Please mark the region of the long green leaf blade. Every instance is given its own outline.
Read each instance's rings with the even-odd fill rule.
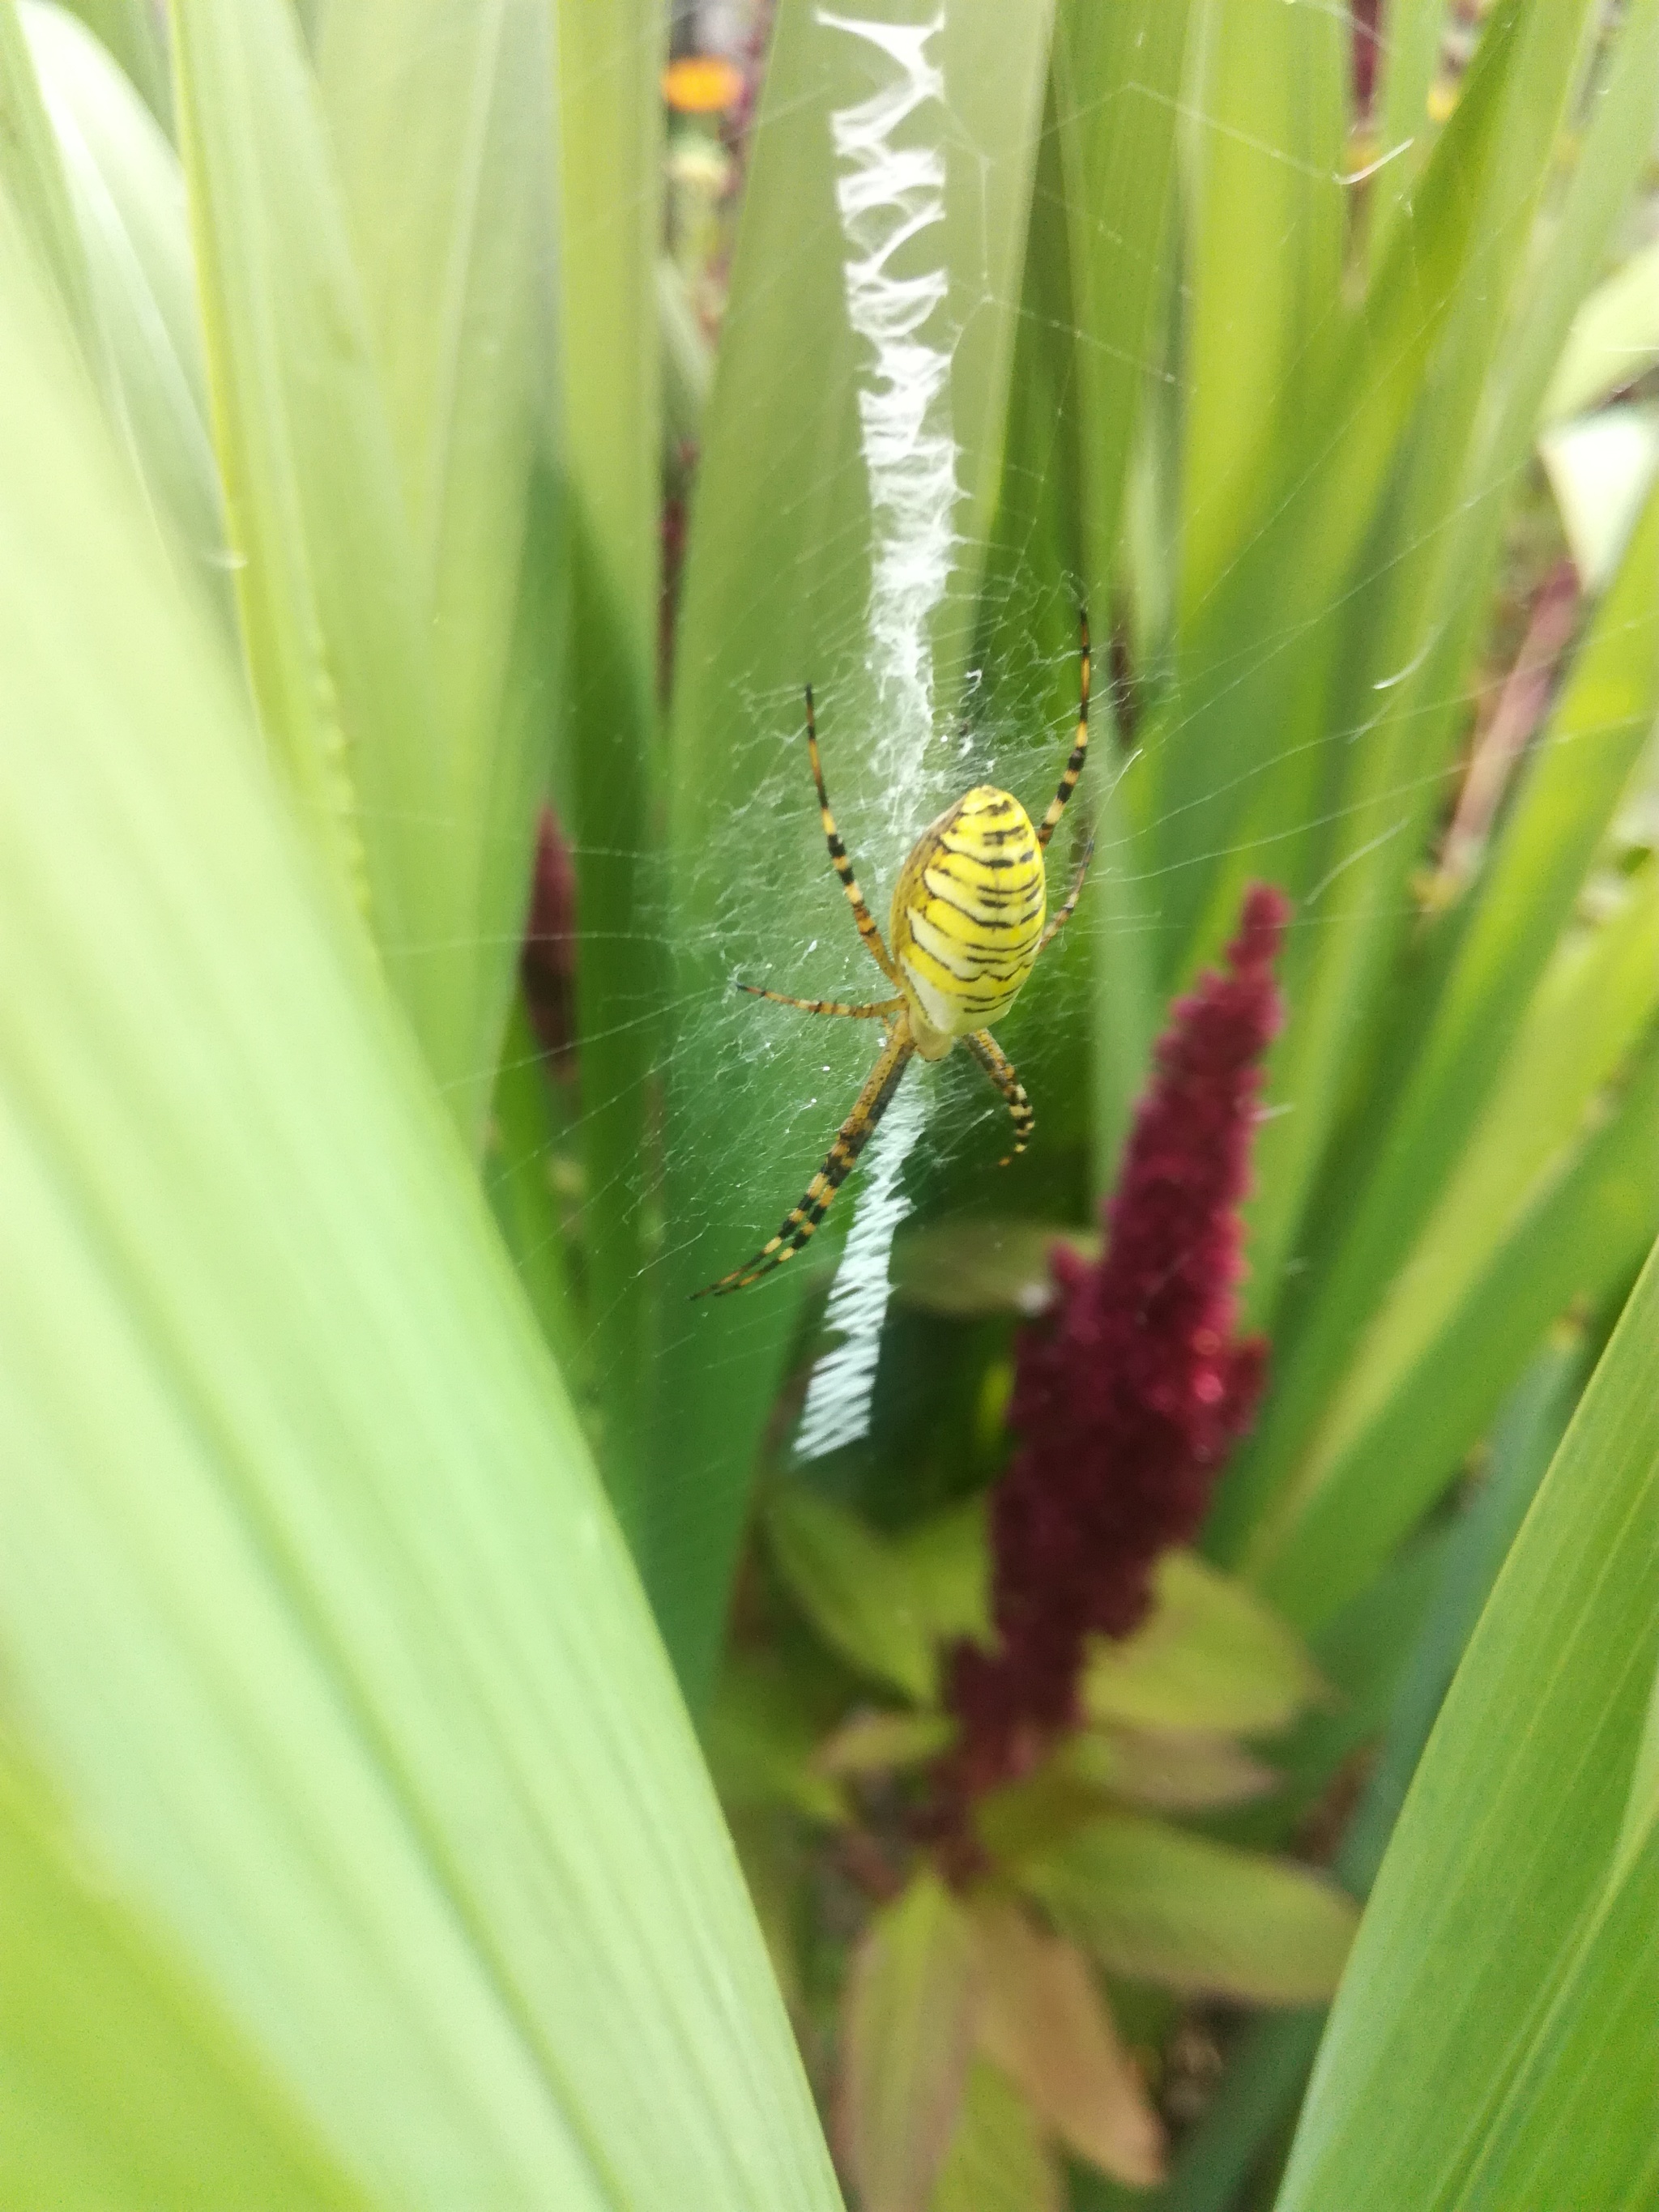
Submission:
[[[173,9],[179,127],[198,266],[216,438],[224,482],[246,656],[265,738],[290,776],[305,823],[341,883],[362,902],[395,988],[462,1127],[480,1074],[473,1061],[467,871],[448,833],[451,795],[414,545],[317,88],[284,0],[255,0],[228,10],[184,0]]]
[[[1489,2204],[1529,2212],[1575,2202],[1632,2212],[1653,2202],[1652,2038],[1659,1975],[1653,1936],[1659,1866],[1650,1737],[1659,1629],[1659,1267],[1650,1260],[1501,1576],[1447,1700],[1380,1874],[1322,2048],[1279,2206],[1281,2212],[1340,2204],[1359,2212],[1408,2204],[1465,2212]]]
[[[0,928],[14,953],[0,1035],[0,1174],[15,1262],[0,1282],[0,1447],[9,1536],[0,1557],[0,1642],[9,1738],[61,1805],[70,1847],[179,1978],[204,1992],[192,2033],[222,2013],[325,2162],[388,2205],[832,2207],[836,2192],[770,1974],[682,1706],[570,1411],[428,1082],[294,832],[213,641],[147,550],[143,520],[25,269],[0,257],[0,642],[11,702],[0,745]],[[154,2012],[76,2017],[74,2045],[122,2071]],[[27,2015],[7,2002],[0,2037],[27,2032]]]
[[[544,793],[552,719],[544,658],[526,664],[514,653],[522,585],[534,594],[539,579],[525,567],[532,479],[554,379],[544,267],[550,255],[553,84],[544,0],[495,0],[465,9],[436,0],[334,0],[323,16],[316,64],[412,541],[417,592],[426,617],[446,771],[446,837],[463,858],[465,913],[472,958],[466,1062],[453,1073],[463,1127],[478,1128],[500,1051],[526,899],[537,809]],[[556,633],[548,606],[532,603],[525,616],[544,641]]]

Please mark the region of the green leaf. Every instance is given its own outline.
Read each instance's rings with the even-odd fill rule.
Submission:
[[[819,1773],[836,1778],[887,1772],[929,1762],[948,1746],[954,1734],[954,1723],[943,1714],[866,1709],[854,1712],[816,1748],[811,1764]]]
[[[1386,1735],[1337,1855],[1336,1869],[1346,1885],[1362,1895],[1368,1892],[1448,1684],[1518,1526],[1564,1430],[1583,1382],[1586,1356],[1577,1334],[1562,1331],[1561,1340],[1542,1352],[1512,1396],[1494,1436],[1491,1467],[1443,1547],[1438,1583],[1392,1698]],[[1265,2015],[1249,2025],[1232,2051],[1217,2097],[1182,2142],[1169,2192],[1170,2212],[1228,2212],[1242,2184],[1287,2124],[1302,2098],[1324,2024],[1324,2008]]]
[[[908,1303],[923,1310],[963,1319],[995,1313],[1013,1313],[1027,1318],[1045,1310],[1054,1297],[1048,1258],[1056,1245],[1063,1243],[1092,1262],[1099,1258],[1102,1238],[1064,1225],[994,1218],[951,1221],[917,1230],[896,1242],[894,1262],[895,1287]]]
[[[1268,0],[1198,0],[1186,97],[1186,182],[1190,207],[1183,276],[1192,292],[1185,334],[1181,606],[1189,627],[1259,527],[1263,488],[1286,423],[1302,430],[1319,357],[1308,341],[1336,317],[1346,220],[1342,167],[1352,30],[1336,11]]]
[[[0,1881],[8,1905],[0,1922],[0,1969],[8,2014],[0,2078],[0,2197],[11,2204],[48,2204],[71,2212],[121,2203],[233,2203],[258,2212],[327,2207],[357,2212],[370,2203],[344,2159],[336,2162],[297,2099],[284,2094],[239,2023],[190,1976],[138,1916],[112,1894],[57,1817],[39,1778],[21,1769],[9,1744],[0,1758]],[[118,2038],[119,2064],[111,2063],[110,2036]]]
[[[449,834],[452,794],[418,561],[316,87],[286,0],[252,0],[230,10],[174,5],[179,124],[197,252],[216,441],[226,490],[229,538],[248,672],[266,739],[292,781],[300,816],[344,891],[363,903],[390,978],[462,1128],[472,1135],[484,1101],[472,1039],[472,928],[465,898],[471,870]]]
[[[1577,313],[1544,400],[1544,422],[1555,422],[1602,404],[1614,392],[1636,380],[1659,359],[1659,240],[1640,246],[1586,299]]]
[[[172,90],[167,39],[159,11],[152,0],[66,0],[66,11],[78,17],[112,58],[150,111],[161,131],[170,133],[172,124]]]
[[[662,811],[656,722],[662,521],[662,378],[658,264],[661,242],[662,103],[659,79],[668,18],[653,0],[593,8],[584,0],[558,0],[560,294],[565,359],[559,392],[562,475],[571,538],[572,647],[562,737],[564,809],[577,862],[585,1249],[607,1485],[637,1551],[644,1544],[653,1400],[645,1382],[654,1350],[649,1229],[658,1127],[657,1079],[665,1016],[654,860]]]
[[[979,1972],[977,2033],[980,2049],[1017,2085],[1035,2112],[1073,2153],[1125,2182],[1145,2187],[1163,2178],[1164,2130],[1087,1962],[1072,1943],[1040,1934],[1020,1907],[988,1893],[975,1902],[973,1913]]]
[[[730,1657],[702,1727],[702,1741],[722,1804],[728,1809],[784,1804],[815,1820],[835,1822],[845,1818],[847,1807],[825,1760],[816,1753],[814,1725],[788,1677],[781,1667]]]
[[[1028,2105],[997,2069],[981,2059],[969,2070],[958,2120],[929,2203],[929,2212],[1064,2212],[1063,2183],[1059,2167]]]
[[[1652,2027],[1652,1930],[1659,1899],[1659,1826],[1651,1782],[1652,1711],[1659,1638],[1659,1267],[1650,1260],[1523,1526],[1452,1686],[1384,1862],[1321,2054],[1279,2203],[1280,2209],[1431,2203],[1454,2212],[1498,2203],[1520,2212],[1581,2203],[1622,2212],[1650,2203],[1658,2174],[1647,2112]]]
[[[0,186],[4,191],[4,220],[16,223],[37,259],[72,331],[96,368],[88,279],[84,253],[56,139],[49,120],[19,10],[11,0],[0,6]]]
[[[767,1507],[764,1524],[773,1558],[789,1589],[827,1642],[858,1670],[894,1685],[919,1703],[929,1703],[934,1693],[936,1668],[931,1623],[923,1612],[915,1580],[899,1551],[844,1510],[797,1483],[779,1486]]]
[[[545,792],[552,729],[552,702],[538,694],[545,673],[514,653],[521,587],[535,592],[539,576],[524,573],[533,471],[555,372],[544,273],[549,256],[554,87],[544,0],[491,0],[462,9],[446,0],[329,0],[317,46],[318,83],[401,490],[418,603],[425,618],[446,780],[444,837],[462,864],[471,969],[465,996],[471,1020],[458,1109],[464,1128],[479,1126],[501,1045],[527,894],[536,814]],[[554,630],[549,606],[537,603],[526,611],[544,637]]]
[[[1078,1733],[1066,1746],[1064,1759],[1066,1772],[1119,1802],[1159,1811],[1199,1810],[1244,1802],[1271,1791],[1278,1777],[1228,1736],[1188,1732],[1115,1729]]]
[[[991,1635],[990,1556],[988,1528],[988,1498],[982,1493],[912,1525],[894,1540],[895,1548],[910,1576],[916,1607],[933,1638],[942,1644],[963,1637],[983,1643]]]
[[[145,104],[103,47],[63,9],[31,3],[22,11],[30,48],[52,120],[83,252],[95,362],[106,390],[112,427],[126,447],[161,520],[168,552],[188,586],[203,592],[229,634],[234,628],[221,486],[208,421],[206,377],[183,184],[177,155]]]
[[[973,2045],[977,1949],[968,1912],[933,1875],[922,1872],[896,1901],[878,1911],[854,1953],[842,2020],[836,2128],[845,2163],[855,2180],[863,2212],[924,2212],[960,2110]]]
[[[1060,1929],[1091,1951],[1111,1973],[1168,1985],[1178,1990],[1263,2004],[1302,2004],[1331,1993],[1340,1974],[1358,1914],[1351,1899],[1305,1867],[1233,1850],[1151,1820],[1116,1814],[1095,1822],[1050,1854],[1019,1868],[1020,1884],[1048,1911]]]
[[[759,1443],[800,1292],[781,1280],[691,1307],[687,1297],[757,1249],[807,1182],[867,1069],[869,1038],[735,997],[733,978],[863,997],[874,981],[826,860],[802,743],[801,687],[814,682],[828,789],[867,896],[882,913],[903,856],[925,823],[974,779],[957,744],[935,737],[957,723],[1000,465],[1049,33],[1049,8],[963,0],[931,34],[790,3],[779,10],[750,161],[724,333],[706,421],[675,653],[665,918],[676,1035],[665,1083],[665,1212],[653,1468],[678,1470],[648,1502],[646,1577],[693,1702],[708,1680]],[[925,378],[937,372],[956,484],[939,602],[900,616],[878,580],[883,558],[911,559],[885,475],[874,507],[860,409],[875,404],[871,450],[882,453],[875,302],[859,295],[862,333],[848,312],[848,271],[915,212],[890,157],[897,146],[939,155],[938,218],[907,237],[890,274],[939,287],[937,307],[915,331]],[[816,1243],[826,1256],[859,1201],[854,1182]],[[911,648],[932,680],[901,677]],[[844,185],[858,240],[844,228],[837,185]]]
[[[1284,1727],[1301,1709],[1329,1695],[1321,1676],[1298,1639],[1241,1583],[1218,1573],[1193,1554],[1174,1551],[1162,1558],[1155,1572],[1155,1607],[1143,1627],[1125,1642],[1095,1644],[1083,1677],[1083,1700],[1091,1723],[1152,1729],[1261,1735]]]
[[[0,1278],[0,1660],[9,1769],[40,1774],[27,1819],[53,1823],[36,1889],[80,1886],[96,1926],[65,1904],[64,1939],[125,1951],[133,1967],[9,1994],[0,2013],[0,2079],[31,2086],[16,2140],[41,2145],[76,2106],[106,2137],[122,2201],[261,2203],[290,2179],[294,2202],[832,2208],[836,2194],[789,2033],[687,1719],[571,1412],[428,1081],[288,816],[216,641],[169,574],[29,270],[0,246],[0,648],[9,703],[0,739],[0,935],[12,950],[0,1030],[0,1163],[12,1263]],[[190,2090],[159,2168],[153,2115],[131,2097],[142,2068]]]
[[[1481,210],[1437,356],[1417,398],[1354,588],[1355,618],[1346,666],[1334,667],[1322,729],[1346,733],[1339,743],[1291,749],[1287,790],[1318,833],[1291,844],[1291,872],[1274,869],[1306,902],[1283,969],[1291,1015],[1272,1060],[1272,1086],[1297,1109],[1265,1127],[1257,1152],[1261,1197],[1253,1209],[1254,1321],[1270,1326],[1318,1164],[1352,1096],[1355,1054],[1378,1049],[1364,1018],[1378,1004],[1387,962],[1407,945],[1411,881],[1462,738],[1460,708],[1502,552],[1506,490],[1527,463],[1543,385],[1575,302],[1628,193],[1659,84],[1659,9],[1632,10],[1561,210],[1549,254],[1527,255],[1528,235],[1552,174],[1551,152],[1582,63],[1581,43],[1594,11],[1571,6],[1526,9],[1511,28],[1493,11],[1455,114],[1434,158],[1449,154],[1474,108],[1486,113],[1485,174],[1465,180]],[[1385,327],[1381,300],[1367,300],[1364,328]],[[1397,250],[1416,252],[1415,222],[1395,231]],[[1305,780],[1325,752],[1329,761],[1322,782]],[[1211,925],[1218,935],[1229,915],[1218,907]],[[1222,871],[1237,884],[1243,859]],[[1257,832],[1279,826],[1260,816]]]
[[[1264,1558],[1275,1536],[1262,1516],[1266,1500],[1294,1482],[1310,1434],[1352,1352],[1354,1334],[1397,1271],[1468,1142],[1475,1106],[1487,1098],[1651,725],[1659,678],[1659,496],[1655,495],[1548,724],[1435,1005],[1433,1019],[1403,1084],[1330,1266],[1265,1409],[1248,1455],[1224,1485],[1211,1537],[1223,1557]]]

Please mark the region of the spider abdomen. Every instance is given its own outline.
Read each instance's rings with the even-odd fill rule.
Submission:
[[[970,790],[924,832],[906,861],[895,892],[890,922],[892,949],[908,999],[917,1048],[926,1059],[943,1058],[955,1038],[993,1024],[1011,1006],[1032,969],[1042,933],[1047,906],[1043,855],[1030,818],[1016,798],[989,786]]]

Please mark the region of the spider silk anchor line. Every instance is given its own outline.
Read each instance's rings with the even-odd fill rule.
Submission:
[[[897,822],[914,822],[922,811],[926,749],[933,729],[933,685],[927,623],[948,586],[959,489],[950,411],[950,343],[930,343],[926,326],[945,307],[949,279],[943,267],[902,276],[893,259],[945,216],[945,164],[941,135],[933,131],[926,145],[901,146],[896,136],[920,112],[945,112],[945,76],[926,50],[944,24],[942,8],[926,25],[907,26],[867,21],[817,9],[818,25],[868,42],[896,69],[892,81],[830,118],[839,168],[836,198],[850,253],[844,267],[848,320],[874,356],[857,399],[876,539],[868,613],[878,703],[886,731],[878,757],[879,775]],[[901,1177],[926,1120],[922,1095],[914,1089],[903,1094],[878,1137],[868,1180],[836,1275],[825,1318],[841,1340],[813,1370],[795,1445],[796,1457],[809,1461],[867,1434],[895,1233],[909,1210]]]

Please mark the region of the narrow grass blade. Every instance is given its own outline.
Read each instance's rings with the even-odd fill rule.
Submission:
[[[1462,1304],[1373,1422],[1320,1472],[1316,1487],[1286,1499],[1285,1511],[1263,1527],[1256,1577],[1262,1592],[1304,1629],[1324,1619],[1372,1573],[1452,1480],[1550,1324],[1577,1301],[1592,1308],[1618,1295],[1637,1269],[1659,1218],[1659,1155],[1652,1134],[1659,1109],[1659,1048],[1649,1045],[1612,1120],[1592,1134],[1559,1178],[1544,1190],[1493,1251]]]
[[[0,647],[11,702],[0,742],[0,932],[15,951],[0,1027],[0,1177],[14,1263],[0,1280],[0,1447],[8,1534],[0,1565],[9,1765],[38,1771],[64,1836],[50,1876],[84,1875],[186,1999],[168,2063],[200,2081],[203,2043],[252,2078],[297,2191],[413,2207],[810,2207],[830,2212],[836,2191],[780,2002],[683,1707],[568,1406],[428,1080],[288,817],[212,637],[149,549],[136,498],[25,266],[0,252]],[[3,2075],[80,2097],[118,2131],[157,2010],[131,1983],[114,2018],[91,1983],[61,1990],[81,2075],[9,2040],[42,2016],[8,1999]],[[207,2186],[258,2150],[234,2082],[222,2141],[200,2101],[195,2201],[258,2202],[269,2182]]]
[[[579,0],[562,0],[556,10],[561,145],[562,442],[572,540],[573,626],[564,745],[579,882],[580,1079],[583,1096],[584,1237],[607,1484],[634,1540],[640,1541],[651,1403],[643,1379],[650,1366],[654,1281],[647,1249],[663,986],[652,854],[661,825],[656,713],[661,527],[661,392],[658,259],[660,248],[661,58],[666,17],[650,0],[595,9]]]
[[[1304,918],[1285,965],[1291,1019],[1273,1059],[1273,1080],[1297,1110],[1265,1127],[1258,1158],[1261,1196],[1253,1211],[1254,1318],[1269,1327],[1316,1167],[1352,1086],[1353,1061],[1376,1048],[1361,1017],[1405,940],[1413,904],[1409,884],[1455,764],[1464,687],[1490,604],[1511,496],[1527,465],[1544,388],[1578,300],[1635,182],[1640,151],[1659,118],[1659,9],[1647,0],[1625,22],[1561,205],[1545,215],[1547,253],[1528,246],[1551,175],[1550,147],[1571,110],[1588,16],[1583,9],[1535,10],[1522,32],[1478,224],[1480,281],[1462,285],[1438,356],[1400,456],[1399,481],[1369,544],[1352,641],[1328,699],[1326,756],[1325,780],[1306,799],[1330,824],[1308,852]]]
[[[465,895],[470,872],[449,834],[451,797],[417,560],[316,87],[285,0],[258,0],[226,10],[184,0],[173,9],[180,137],[190,193],[213,407],[246,660],[265,738],[292,781],[302,820],[341,884],[363,904],[392,981],[461,1126],[474,1081],[471,985],[475,957]]]
[[[863,1024],[823,1024],[736,998],[733,979],[860,998],[887,988],[861,953],[827,861],[805,757],[801,688],[814,682],[830,797],[874,911],[883,915],[902,857],[928,820],[975,779],[956,730],[1000,469],[1021,265],[1040,125],[1049,21],[1046,7],[953,6],[934,31],[791,3],[780,9],[751,161],[722,346],[708,412],[676,653],[666,913],[676,1027],[665,1079],[665,1213],[655,1464],[676,1469],[647,1503],[647,1580],[692,1698],[707,1686],[757,1449],[799,1297],[786,1279],[691,1308],[686,1298],[761,1244],[815,1170],[869,1063]],[[924,482],[896,467],[895,410],[919,409]],[[924,314],[895,381],[893,283]],[[854,1184],[815,1249],[826,1256],[858,1199]]]
[[[1382,1869],[1322,2048],[1281,2196],[1279,2212],[1339,2203],[1358,2212],[1411,2203],[1468,2211],[1487,2203],[1529,2212],[1573,2201],[1633,2209],[1651,2201],[1653,2133],[1648,2123],[1656,1976],[1652,1936],[1659,1868],[1648,1756],[1659,1626],[1659,1268],[1650,1260],[1509,1558],[1443,1708]]]
[[[1435,149],[1413,201],[1413,217],[1379,268],[1361,311],[1346,309],[1306,338],[1322,357],[1310,366],[1309,403],[1291,423],[1259,486],[1260,525],[1200,605],[1189,608],[1176,643],[1176,690],[1147,734],[1148,759],[1136,797],[1149,830],[1149,863],[1163,869],[1166,974],[1179,978],[1216,948],[1231,926],[1244,878],[1266,872],[1295,891],[1316,881],[1321,793],[1330,739],[1328,717],[1344,628],[1340,617],[1423,395],[1426,368],[1468,295],[1463,277],[1495,180],[1504,167],[1508,103],[1543,32],[1520,0],[1500,0],[1489,16],[1462,102]]]
[[[1468,1139],[1474,1108],[1487,1097],[1652,723],[1659,684],[1659,496],[1653,496],[1541,741],[1435,1007],[1434,1018],[1341,1236],[1338,1256],[1322,1279],[1245,1462],[1224,1486],[1213,1532],[1224,1557],[1247,1523],[1259,1531],[1263,1499],[1292,1478],[1306,1442],[1367,1314],[1390,1282]]]
[[[1554,955],[1535,993],[1485,1109],[1472,1118],[1472,1133],[1437,1206],[1334,1389],[1296,1482],[1304,1495],[1317,1487],[1325,1472],[1378,1415],[1465,1307],[1473,1286],[1525,1215],[1549,1195],[1551,1185],[1571,1172],[1584,1144],[1613,1114],[1659,1003],[1659,870],[1649,869],[1632,886],[1622,912],[1590,928],[1576,931]],[[1638,1230],[1638,1258],[1651,1239]]]
[[[1139,0],[1109,9],[1068,0],[1057,13],[1052,72],[1070,264],[1069,310],[1065,327],[1067,387],[1082,429],[1067,448],[1066,465],[1075,468],[1084,597],[1103,652],[1120,618],[1121,536],[1130,453],[1158,357],[1172,240],[1177,128],[1190,10],[1187,0]],[[1155,963],[1127,808],[1109,746],[1114,721],[1107,684],[1097,686],[1097,768],[1091,799],[1097,856],[1085,908],[1095,986],[1092,1014],[1093,1179],[1097,1194],[1109,1188],[1156,1028],[1152,975]],[[1033,207],[1033,229],[1052,217],[1041,198]]]
[[[1184,408],[1180,618],[1188,631],[1256,532],[1285,447],[1305,435],[1306,416],[1335,319],[1346,220],[1342,170],[1346,132],[1352,27],[1339,10],[1258,0],[1199,0],[1183,114],[1188,224],[1183,274],[1191,294],[1183,338]]]
[[[539,580],[525,568],[532,469],[555,374],[544,270],[550,257],[553,85],[543,0],[499,0],[463,9],[440,0],[330,0],[318,42],[317,72],[412,541],[417,599],[426,617],[447,791],[445,834],[466,870],[463,909],[471,959],[465,1060],[452,1074],[462,1127],[480,1128],[499,1054],[526,898],[536,812],[545,790],[552,720],[537,676],[514,649],[521,586]],[[556,627],[539,606],[533,618],[551,643]]]
[[[1108,9],[1063,0],[1056,17],[1054,65],[1054,98],[1065,179],[1079,393],[1089,437],[1080,453],[1087,598],[1103,640],[1111,618],[1110,590],[1118,574],[1120,525],[1128,459],[1146,380],[1151,374],[1171,221],[1176,132],[1191,0],[1135,0]]]

